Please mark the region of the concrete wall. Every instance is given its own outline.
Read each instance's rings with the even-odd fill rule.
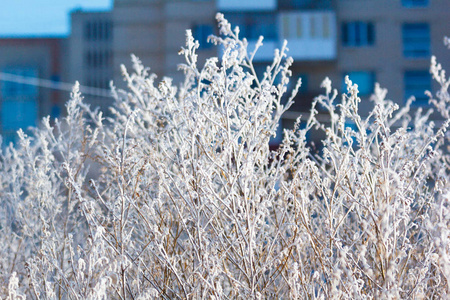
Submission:
[[[431,55],[436,55],[445,68],[450,69],[450,52],[444,46],[442,42],[444,36],[449,34],[450,22],[450,8],[448,0],[431,0],[426,8],[407,8],[402,6],[401,1],[383,0],[374,1],[366,0],[346,0],[337,2],[337,14],[340,23],[347,21],[366,21],[373,22],[375,26],[375,42],[373,46],[361,47],[346,47],[342,45],[341,38],[342,33],[340,24],[338,24],[338,72],[342,74],[352,70],[370,70],[375,72],[376,80],[389,91],[388,97],[399,103],[403,103],[404,97],[404,89],[403,74],[405,70],[428,70],[430,65],[430,57],[408,58],[403,56],[402,27],[403,23],[427,23],[430,27],[430,36],[431,42],[430,49]]]
[[[112,24],[111,12],[104,11],[96,12],[73,11],[71,14],[71,32],[68,44],[68,67],[70,75],[68,79],[70,83],[75,83],[75,81],[79,81],[81,85],[96,89],[109,89],[108,82],[113,79],[114,61],[115,50],[113,48],[114,31],[113,33],[114,24]],[[101,22],[103,27],[106,22],[110,22],[111,26],[110,35],[108,38],[87,38],[85,33],[87,24],[97,24]],[[86,102],[95,107],[100,107],[107,113],[107,108],[112,102],[112,98],[107,96],[109,92],[104,92],[106,97],[87,94],[84,95]],[[103,64],[95,65],[88,63],[87,57],[88,53],[102,55]],[[110,53],[111,58],[106,60],[106,52]]]
[[[183,76],[177,69],[177,65],[183,62],[183,58],[177,54],[185,42],[185,32],[196,24],[214,24],[215,6],[214,1],[163,1],[159,0],[149,1],[123,1],[116,1],[113,12],[114,28],[114,47],[115,51],[114,62],[114,78],[119,87],[124,87],[120,72],[120,65],[123,64],[131,70],[130,53],[138,56],[146,67],[150,67],[152,73],[157,74],[159,79],[166,75],[172,77],[177,81],[181,80]],[[199,62],[203,61],[207,57],[215,55],[216,51],[206,50],[199,50]]]

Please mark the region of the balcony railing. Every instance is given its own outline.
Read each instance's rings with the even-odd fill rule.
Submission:
[[[331,60],[336,58],[336,24],[335,13],[331,11],[312,11],[308,12],[281,12],[278,17],[279,40],[288,40],[289,55],[298,60]]]
[[[336,58],[336,24],[335,13],[331,11],[318,11],[300,12],[282,12],[278,13],[276,22],[277,30],[277,37],[264,40],[263,45],[258,51],[255,57],[255,61],[269,61],[273,59],[274,49],[282,46],[284,40],[288,40],[288,46],[289,50],[288,55],[292,57],[296,60],[332,60]],[[249,42],[249,51],[253,51],[257,40],[253,38],[248,38]]]
[[[276,10],[277,6],[277,0],[218,0],[217,7],[219,11],[259,11]]]

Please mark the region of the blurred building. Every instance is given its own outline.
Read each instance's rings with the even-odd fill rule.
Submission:
[[[450,52],[443,44],[443,37],[450,34],[450,3],[446,0],[379,0],[375,1],[363,0],[342,0],[336,2],[336,13],[338,17],[338,41],[337,72],[335,76],[337,86],[345,74],[358,83],[360,94],[365,95],[371,94],[375,82],[388,89],[388,97],[402,104],[410,96],[416,96],[415,106],[428,106],[428,98],[424,94],[424,90],[436,90],[429,72],[431,55],[435,55],[445,68],[450,69]]]
[[[232,24],[240,27],[240,35],[249,41],[249,51],[253,49],[260,34],[265,37],[264,44],[259,50],[254,60],[256,70],[260,77],[272,60],[274,50],[281,47],[284,40],[288,40],[289,55],[294,58],[292,88],[297,78],[301,77],[303,83],[294,105],[283,121],[283,127],[291,127],[298,113],[307,114],[313,98],[324,91],[319,86],[327,75],[339,91],[345,91],[344,76],[349,74],[351,80],[358,84],[362,101],[361,112],[366,113],[368,109],[368,99],[376,81],[389,90],[388,97],[402,104],[410,96],[416,96],[416,106],[428,106],[428,100],[423,91],[437,89],[429,74],[430,57],[433,53],[446,70],[450,70],[450,53],[442,43],[443,37],[450,34],[450,9],[448,0],[167,0],[115,0],[112,11],[88,11],[76,10],[71,13],[71,33],[66,42],[62,39],[0,39],[0,67],[2,71],[59,80],[62,73],[67,74],[64,80],[72,83],[78,80],[84,88],[86,101],[94,106],[99,106],[106,112],[111,100],[107,91],[111,78],[119,88],[125,87],[120,70],[121,63],[131,70],[130,54],[134,53],[148,67],[161,78],[168,75],[178,81],[183,78],[183,73],[177,70],[177,65],[184,62],[178,52],[185,42],[185,29],[192,29],[195,38],[200,41],[199,65],[208,57],[219,55],[218,49],[205,41],[210,34],[217,33],[216,12],[221,11]],[[10,120],[11,115],[2,113],[2,132],[13,132],[18,126],[35,124],[38,117],[48,114],[56,114],[61,105],[58,101],[66,101],[67,97],[57,100],[58,91],[1,82],[2,107],[2,111],[23,111],[28,117],[16,117],[19,121]],[[11,96],[12,91],[20,89],[29,96]]]
[[[345,92],[344,77],[349,74],[351,80],[358,84],[363,102],[361,106],[362,113],[366,113],[369,107],[367,98],[373,91],[374,83],[378,82],[389,91],[388,97],[401,103],[411,96],[416,96],[416,106],[428,106],[428,100],[423,90],[433,90],[433,85],[429,72],[431,54],[436,55],[444,67],[450,68],[450,54],[442,42],[450,27],[450,8],[448,0],[376,0],[261,0],[255,1],[217,0],[218,10],[223,12],[231,23],[240,27],[242,35],[250,39],[250,45],[255,43],[260,34],[265,36],[265,43],[256,57],[257,69],[263,71],[272,58],[274,48],[281,47],[283,40],[288,40],[289,55],[294,57],[293,74],[302,78],[303,85],[292,109],[286,116],[288,120],[284,120],[284,125],[289,127],[298,114],[309,110],[312,99],[321,92],[320,83],[327,75],[332,80],[334,88]]]
[[[79,82],[82,87],[81,91],[86,93],[86,86],[93,92],[85,94],[85,101],[95,107],[100,107],[103,111],[108,112],[107,107],[112,104],[112,99],[107,91],[109,88],[109,84],[114,75],[114,64],[113,64],[115,52],[113,48],[113,27],[112,12],[108,11],[88,11],[76,10],[71,12],[71,32],[68,41],[68,54],[66,62],[70,71],[68,79],[70,83]]]
[[[337,64],[337,17],[331,1],[323,0],[313,1],[279,0],[240,1],[235,0],[218,0],[217,7],[233,25],[239,26],[241,35],[249,40],[249,50],[253,50],[260,35],[264,36],[263,46],[259,50],[254,59],[256,72],[262,77],[267,66],[272,62],[275,49],[283,47],[284,39],[288,41],[289,55],[295,60],[292,68],[294,80],[290,83],[292,88],[295,84],[298,77],[302,77],[302,84],[291,111],[286,114],[282,125],[290,128],[300,112],[309,111],[313,97],[318,95],[320,83],[325,77],[336,72]]]
[[[183,77],[182,73],[177,71],[177,65],[184,62],[183,57],[177,54],[185,42],[185,35],[186,29],[192,29],[194,35],[200,42],[201,46],[198,52],[200,62],[208,57],[217,55],[216,48],[206,42],[207,37],[214,33],[216,6],[214,1],[210,0],[197,1],[193,0],[115,0],[113,12],[114,32],[114,53],[115,81],[119,86],[122,81],[119,66],[123,63],[129,70],[131,69],[130,54],[134,54],[140,58],[146,67],[150,67],[152,72],[160,76],[169,76],[178,81]]]
[[[63,55],[66,51],[64,38],[0,38],[0,128],[0,133],[3,137],[3,145],[7,144],[14,139],[17,129],[37,125],[39,119],[48,115],[55,117],[59,116],[65,101],[58,90],[45,88],[39,85],[37,81],[31,82],[37,84],[29,84],[30,78],[39,78],[57,83],[65,73],[63,62]]]
[[[273,57],[274,49],[281,47],[284,40],[288,40],[289,55],[294,58],[293,72],[294,78],[301,77],[303,84],[294,106],[286,117],[292,120],[298,116],[298,112],[308,112],[313,98],[321,92],[320,84],[326,76],[330,77],[334,87],[341,91],[345,91],[344,78],[347,74],[358,86],[363,101],[361,109],[363,113],[368,111],[368,97],[373,91],[374,83],[378,82],[389,90],[388,97],[400,103],[413,95],[417,98],[416,106],[427,106],[427,98],[422,91],[434,88],[429,72],[431,54],[436,55],[445,67],[450,68],[449,54],[442,42],[450,27],[450,13],[448,0],[306,0],[218,0],[214,1],[182,0],[165,1],[159,0],[116,0],[113,8],[114,34],[114,53],[115,81],[120,82],[119,64],[124,63],[129,66],[129,54],[134,53],[142,59],[145,65],[151,67],[154,73],[180,78],[175,66],[183,60],[177,53],[184,41],[185,28],[191,28],[201,45],[204,56],[217,55],[206,42],[207,35],[216,31],[214,16],[216,11],[221,11],[232,24],[240,27],[240,35],[249,39],[249,50],[253,48],[260,35],[265,36],[264,43],[254,60],[256,70],[261,76]],[[290,126],[291,121],[285,119],[285,125]]]

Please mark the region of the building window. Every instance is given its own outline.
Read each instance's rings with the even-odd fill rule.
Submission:
[[[193,28],[193,37],[197,40],[198,40],[200,45],[199,49],[207,49],[212,47],[212,43],[208,43],[208,37],[213,34],[213,29],[212,25],[206,24],[201,24],[199,25],[195,25]]]
[[[283,39],[329,39],[331,35],[332,28],[332,24],[330,15],[326,13],[321,14],[311,13],[287,13],[281,15],[281,28],[280,37]]]
[[[404,74],[404,82],[405,100],[412,96],[416,97],[416,104],[421,105],[428,105],[428,98],[425,94],[425,90],[431,91],[431,80],[429,72],[426,70],[416,70],[414,71],[406,71]]]
[[[85,23],[84,28],[84,37],[86,40],[93,41],[103,41],[110,40],[112,37],[112,21],[98,20],[96,21],[89,21]]]
[[[101,68],[110,67],[112,64],[112,54],[110,50],[89,50],[85,52],[85,56],[84,61],[86,67],[91,68]]]
[[[1,94],[2,98],[1,105],[1,112],[0,117],[3,138],[6,145],[10,142],[14,141],[16,136],[16,131],[20,128],[25,130],[30,126],[36,125],[36,123],[38,112],[38,105],[37,107],[39,91],[37,86],[33,85],[10,81],[2,81],[1,86]],[[38,78],[38,70],[34,68],[7,68],[2,70],[4,73],[31,78]]]
[[[278,0],[278,5],[280,9],[292,10],[293,9],[309,9],[313,8],[317,5],[316,1],[310,0]]]
[[[300,74],[301,82],[302,82],[300,87],[298,91],[299,94],[307,94],[308,92],[308,75],[306,74]],[[290,82],[291,84],[292,80],[292,78]]]
[[[37,98],[38,94],[37,86],[28,84],[10,81],[3,81],[2,83],[1,90],[3,98],[18,97],[26,97]],[[4,73],[19,76],[30,78],[37,78],[38,73],[36,69],[30,68],[7,68],[2,70]]]
[[[105,40],[111,40],[112,38],[112,28],[113,30],[112,22],[110,21],[106,21],[105,24],[104,31],[105,29],[104,36]]]
[[[275,24],[270,22],[272,21],[268,18],[264,18],[260,21],[256,20],[250,20],[246,25],[246,37],[251,40],[257,40],[260,36],[264,36],[265,39],[270,40],[275,40],[277,35],[276,30],[277,30]]]
[[[416,23],[414,24],[403,24],[402,28],[403,46],[403,52],[405,57],[417,58],[424,57],[428,57],[430,54],[430,32],[429,25],[425,23]]]
[[[402,5],[405,7],[410,7],[408,8],[415,7],[424,7],[428,6],[428,0],[402,0]]]
[[[265,73],[267,69],[267,64],[263,63],[259,63],[255,62],[253,65],[256,75],[256,76],[260,82],[264,79]],[[256,83],[254,85],[256,88]],[[249,72],[250,73],[251,73],[250,69]]]
[[[92,31],[91,26],[91,22],[86,22],[84,25],[84,39],[87,40],[91,40],[91,33]]]
[[[61,114],[61,109],[57,104],[53,104],[51,110],[51,114],[50,114],[52,118],[59,118]]]
[[[91,65],[92,58],[91,53],[90,51],[86,51],[85,54],[84,60],[84,64],[87,68],[88,67]]]
[[[99,32],[98,27],[99,23],[97,22],[93,22],[91,25],[91,40],[92,40],[96,41],[95,40],[99,39]]]
[[[350,80],[354,83],[352,84],[357,84],[358,86],[359,95],[361,96],[365,96],[369,95],[374,92],[373,91],[375,80],[375,76],[374,72],[362,71],[351,71],[353,72],[348,72],[344,74],[343,79],[343,91],[347,91],[347,86],[345,83],[345,75],[348,75]]]
[[[276,20],[276,14],[270,13],[230,13],[225,16],[233,26],[238,26],[240,30],[240,37],[244,37],[250,40],[257,40],[261,35],[264,36],[265,40],[277,40],[278,34],[278,26]]]
[[[110,87],[110,79],[108,78],[103,78],[101,75],[97,76],[88,75],[85,77],[84,86],[88,87],[104,89],[109,89]]]
[[[375,36],[375,32],[373,23],[367,22],[356,21],[354,22],[346,22],[342,24],[342,41],[344,46],[357,47],[365,46],[369,46],[374,44]]]

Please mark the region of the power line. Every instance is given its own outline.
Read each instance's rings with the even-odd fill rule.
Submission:
[[[28,77],[19,75],[0,72],[0,81],[5,81],[18,83],[25,84],[47,88],[64,91],[71,92],[74,84],[63,82],[58,82],[40,78],[32,77]],[[98,88],[85,86],[80,86],[80,91],[82,94],[96,96],[111,98],[111,91],[107,89]]]

